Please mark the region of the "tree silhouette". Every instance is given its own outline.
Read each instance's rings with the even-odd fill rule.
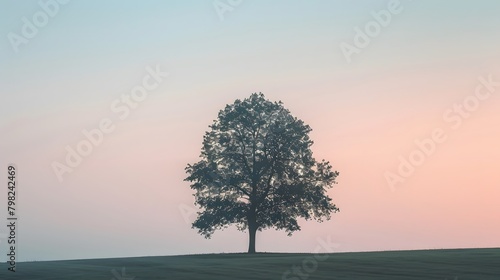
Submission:
[[[323,160],[319,162],[314,159],[310,148],[313,142],[308,135],[312,129],[302,121],[292,116],[289,110],[285,109],[282,102],[271,102],[261,93],[255,93],[242,101],[237,100],[220,111],[218,116],[204,136],[200,161],[186,167],[188,177],[184,180],[191,182],[191,187],[195,192],[195,204],[202,208],[192,226],[208,239],[217,230],[235,224],[240,231],[249,230],[249,244],[248,253],[255,253],[255,243],[256,231],[271,228],[286,231],[289,236],[300,229],[297,219],[302,217],[306,220],[314,219],[320,222],[330,219],[330,214],[339,211],[325,191],[332,187],[339,173],[333,170],[328,161]]]

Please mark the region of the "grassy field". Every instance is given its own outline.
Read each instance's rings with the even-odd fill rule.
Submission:
[[[500,279],[500,249],[459,249],[453,250],[403,251],[390,252],[342,253],[315,256],[311,254],[278,254],[270,253],[250,255],[242,254],[191,255],[181,256],[126,258],[18,263],[17,273],[8,272],[6,263],[0,264],[0,279],[45,280],[67,279],[72,280],[106,280],[177,279],[181,280],[200,279],[206,280],[245,279],[285,279],[294,280],[317,279],[374,279],[387,280],[426,279],[455,280],[478,279]]]

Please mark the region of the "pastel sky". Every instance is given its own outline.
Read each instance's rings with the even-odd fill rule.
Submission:
[[[186,163],[197,162],[204,132],[223,106],[260,91],[272,100],[282,100],[289,110],[312,127],[313,151],[316,158],[329,160],[340,173],[339,184],[328,192],[341,211],[326,223],[301,222],[302,230],[288,238],[284,232],[269,230],[257,234],[257,251],[312,252],[321,238],[339,244],[335,251],[359,251],[483,247],[500,247],[500,171],[500,68],[500,2],[495,0],[465,1],[402,1],[385,26],[374,24],[374,14],[389,8],[391,1],[321,1],[228,1],[125,1],[121,0],[50,2],[53,16],[27,39],[23,32],[26,22],[43,21],[44,8],[36,1],[0,1],[0,82],[2,87],[0,109],[0,167],[6,183],[7,165],[13,162],[18,168],[19,261],[247,251],[247,234],[230,227],[206,240],[189,226],[194,219],[192,191],[184,180]],[[59,181],[52,163],[65,163],[67,145],[74,150],[85,137],[81,130],[96,130],[103,119],[110,119],[114,128],[83,160]],[[111,108],[113,104],[123,106],[121,95],[129,96],[148,74],[148,67],[170,73],[125,117]],[[402,162],[423,154],[415,142],[430,139],[437,128],[444,137],[408,176],[398,171]],[[367,25],[381,27],[348,60],[340,47],[342,43],[356,46],[357,29],[364,30]],[[6,220],[7,188],[0,192],[0,219]],[[0,228],[0,259],[6,259],[6,227]],[[392,174],[402,179],[391,187],[386,174]],[[215,6],[228,3],[237,3],[221,13]],[[23,37],[26,43],[11,43],[13,34]],[[464,112],[455,111],[465,102]]]

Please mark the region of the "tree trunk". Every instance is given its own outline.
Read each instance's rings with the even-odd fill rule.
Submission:
[[[251,254],[256,252],[255,248],[256,246],[256,232],[258,228],[256,220],[256,213],[255,208],[256,207],[252,206],[250,208],[250,212],[248,216],[248,220],[249,240],[249,244],[248,253]]]
[[[248,253],[251,254],[255,253],[256,237],[256,233],[257,229],[254,225],[253,227],[249,227],[249,244]]]

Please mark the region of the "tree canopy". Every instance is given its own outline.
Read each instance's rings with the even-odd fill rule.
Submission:
[[[287,231],[288,235],[301,229],[296,219],[301,218],[306,220],[314,219],[320,222],[330,219],[331,215],[339,210],[328,195],[327,190],[332,187],[339,173],[333,170],[329,162],[324,160],[316,161],[311,150],[313,143],[309,136],[312,129],[301,120],[292,116],[289,110],[284,107],[282,102],[268,101],[262,93],[255,93],[243,100],[237,100],[220,111],[216,120],[209,126],[210,130],[205,133],[199,161],[186,167],[187,181],[191,182],[191,187],[195,192],[195,204],[201,209],[197,218],[191,226],[208,239],[217,230],[225,228],[234,223],[240,231],[249,231],[249,253],[255,252],[255,231],[270,228]]]

